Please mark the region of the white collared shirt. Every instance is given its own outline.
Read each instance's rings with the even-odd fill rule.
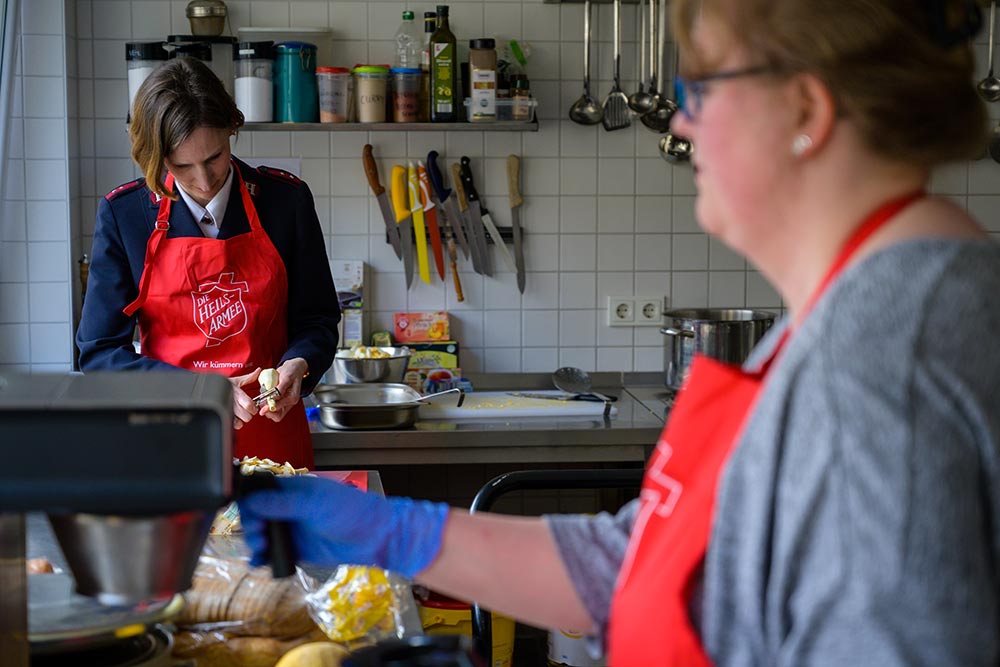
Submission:
[[[232,165],[226,180],[222,188],[208,203],[206,208],[200,205],[178,184],[178,192],[206,237],[217,238],[226,211],[234,177]],[[213,222],[203,221],[207,217]]]

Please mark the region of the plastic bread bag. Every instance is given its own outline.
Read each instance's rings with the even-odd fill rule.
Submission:
[[[324,580],[302,574],[301,578],[307,588],[306,603],[312,619],[328,638],[351,649],[372,644],[383,639],[404,637],[422,634],[421,622],[408,580],[401,576],[376,567],[352,565],[340,565]]]
[[[245,559],[217,557],[206,552],[200,556],[190,589],[184,593],[185,604],[175,621],[178,626],[204,631],[217,631],[235,635],[280,638],[298,637],[309,632],[315,628],[306,605],[306,592],[298,578],[273,579],[269,567],[252,568]]]

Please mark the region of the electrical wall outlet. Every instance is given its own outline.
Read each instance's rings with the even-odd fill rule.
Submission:
[[[634,326],[635,320],[635,304],[634,297],[608,297],[608,325],[612,327],[619,326]]]
[[[664,297],[638,297],[634,297],[635,311],[635,326],[662,326],[663,321],[664,303]]]
[[[608,297],[608,326],[614,327],[635,326],[662,326],[664,307],[664,297],[648,296],[644,297],[634,296],[623,296],[621,297]]]

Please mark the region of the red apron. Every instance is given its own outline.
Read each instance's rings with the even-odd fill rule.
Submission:
[[[759,372],[747,373],[737,366],[725,364],[700,355],[693,360],[688,379],[679,394],[648,465],[640,495],[641,502],[613,597],[609,627],[609,664],[615,667],[707,667],[712,664],[689,617],[689,599],[701,575],[713,518],[716,493],[723,465],[736,445],[760,393],[769,368],[787,342],[791,326]],[[803,311],[808,312],[866,239],[922,193],[913,193],[883,205],[862,223],[847,242]]]
[[[138,312],[142,354],[196,372],[214,372],[230,377],[276,366],[287,349],[287,310],[288,282],[283,260],[263,228],[237,165],[232,165],[251,231],[224,240],[201,237],[167,238],[172,199],[161,198],[155,226],[147,244],[145,263],[136,300],[123,310],[128,316]],[[301,400],[279,423],[257,416],[235,433],[235,455],[265,457],[299,467],[314,465],[311,437]],[[169,192],[174,188],[174,178],[169,172],[164,184]],[[251,392],[257,386],[248,386],[243,389]]]

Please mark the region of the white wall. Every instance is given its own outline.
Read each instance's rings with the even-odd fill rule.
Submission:
[[[592,370],[659,370],[662,366],[661,336],[655,328],[608,328],[605,323],[605,299],[612,295],[664,295],[676,307],[721,306],[780,307],[780,300],[755,270],[700,231],[693,217],[694,190],[690,170],[671,166],[658,157],[655,135],[640,125],[614,133],[578,126],[566,119],[566,110],[581,93],[583,5],[463,0],[451,3],[452,26],[461,43],[478,36],[514,37],[531,43],[530,84],[541,105],[539,133],[441,132],[244,132],[233,147],[239,156],[302,158],[303,175],[314,191],[331,258],[362,259],[370,264],[370,330],[390,328],[393,310],[450,309],[455,336],[463,342],[462,366],[470,371],[546,371],[566,363]],[[14,120],[24,126],[3,169],[8,188],[0,239],[0,364],[45,369],[68,365],[76,261],[90,246],[97,200],[114,186],[140,175],[130,160],[124,120],[127,97],[124,42],[189,33],[182,0],[26,0],[24,22],[25,84],[35,91]],[[527,291],[519,295],[512,273],[485,280],[460,263],[467,302],[457,304],[448,280],[403,291],[401,266],[384,242],[383,226],[363,176],[359,154],[364,143],[373,143],[385,175],[390,164],[423,157],[434,148],[450,162],[465,154],[474,158],[480,190],[499,224],[509,225],[503,160],[510,152],[522,155]],[[330,26],[336,41],[333,65],[389,61],[403,2],[229,1],[231,26]],[[1000,233],[1000,166],[985,160],[946,169],[935,177],[934,188],[969,206],[991,229]],[[596,93],[602,97],[610,87],[610,6],[602,6],[595,30]],[[628,91],[635,87],[636,7],[625,7],[623,71]],[[433,4],[408,4],[419,16]],[[39,185],[38,176],[53,180],[52,187]],[[985,59],[985,30],[979,50]]]

